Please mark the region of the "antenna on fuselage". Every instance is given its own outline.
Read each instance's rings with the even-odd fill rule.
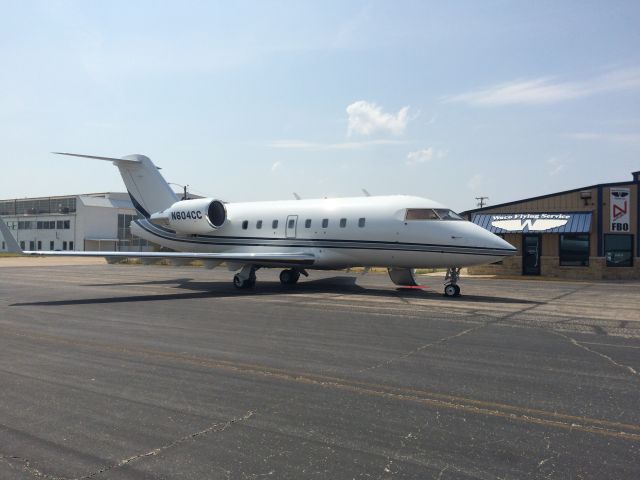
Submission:
[[[372,195],[365,189],[363,188],[361,189],[362,191],[365,195],[365,196],[369,197]]]
[[[295,192],[293,192],[293,196],[294,196],[296,200],[301,200],[301,197]]]

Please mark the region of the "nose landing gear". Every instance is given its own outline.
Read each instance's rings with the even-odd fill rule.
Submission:
[[[460,268],[456,267],[449,267],[446,274],[444,284],[444,295],[450,297],[455,297],[460,296],[460,288],[457,283],[459,279],[460,275]]]

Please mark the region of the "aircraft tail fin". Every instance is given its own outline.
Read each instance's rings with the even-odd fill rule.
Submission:
[[[21,248],[6,224],[0,217],[0,232],[7,246],[8,252],[13,253],[23,253]]]
[[[84,155],[59,152],[52,152],[56,154],[110,161],[118,168],[134,206],[140,215],[148,218],[151,214],[162,211],[179,200],[179,199],[160,173],[158,169],[148,157],[136,154],[118,158]]]

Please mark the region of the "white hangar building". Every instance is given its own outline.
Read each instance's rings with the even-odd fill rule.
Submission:
[[[0,200],[0,215],[7,225],[22,248],[26,250],[50,250],[105,251],[109,250],[126,251],[144,251],[153,249],[153,244],[132,235],[129,226],[130,222],[136,218],[137,214],[127,193],[108,192],[62,196]],[[0,251],[7,251],[6,242],[2,241]]]

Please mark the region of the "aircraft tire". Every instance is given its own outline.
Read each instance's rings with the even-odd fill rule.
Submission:
[[[299,279],[300,273],[292,269],[286,269],[288,270],[283,270],[280,274],[279,278],[282,285],[292,285],[296,283]]]
[[[233,285],[238,289],[245,289],[254,286],[256,281],[255,278],[250,278],[246,280],[241,279],[241,278],[237,273],[233,278]]]
[[[445,286],[444,291],[444,295],[448,297],[452,297],[459,296],[460,294],[460,288],[458,285],[450,284]]]

